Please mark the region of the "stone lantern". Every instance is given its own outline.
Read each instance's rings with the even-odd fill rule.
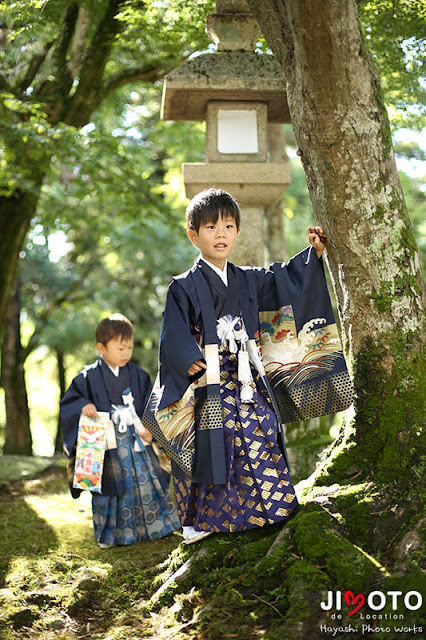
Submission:
[[[162,120],[206,120],[206,163],[183,163],[183,176],[187,197],[191,198],[200,191],[213,186],[229,191],[240,204],[242,216],[242,233],[231,258],[235,263],[264,265],[264,208],[278,202],[291,180],[289,163],[271,161],[267,138],[268,124],[290,122],[283,71],[273,57],[253,52],[260,33],[257,22],[250,12],[245,0],[217,0],[216,13],[208,16],[206,30],[216,46],[217,52],[202,54],[188,61],[165,77],[162,110]]]

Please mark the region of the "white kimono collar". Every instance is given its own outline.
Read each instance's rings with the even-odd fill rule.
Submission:
[[[204,258],[199,258],[204,261],[221,279],[225,285],[226,286],[228,286],[228,282],[227,265],[228,265],[227,260],[226,260],[223,271],[220,269],[215,265],[208,261]]]

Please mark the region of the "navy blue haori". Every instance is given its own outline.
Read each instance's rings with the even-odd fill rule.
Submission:
[[[160,339],[159,372],[142,421],[171,457],[175,492],[181,524],[212,531],[234,531],[269,524],[289,517],[297,504],[289,473],[289,467],[284,440],[283,423],[333,413],[347,408],[352,400],[352,384],[347,370],[326,284],[322,262],[310,246],[286,263],[275,263],[268,269],[250,267],[242,268],[227,263],[228,286],[204,260],[199,259],[190,271],[175,277],[169,286]],[[190,365],[201,358],[208,367],[192,377],[187,374]]]
[[[141,541],[162,538],[180,527],[173,501],[169,493],[169,480],[161,468],[152,446],[142,441],[133,424],[124,425],[114,421],[112,428],[113,437],[108,440],[102,476],[102,493],[92,492],[92,510],[95,538],[99,544],[114,545],[131,545]],[[124,397],[132,394],[136,415],[142,415],[152,387],[149,375],[142,369],[130,362],[119,369],[118,375],[114,374],[104,360],[100,359],[95,363],[87,367],[75,377],[61,401],[61,413],[64,447],[68,460],[68,470],[71,493],[76,499],[82,491],[73,487],[74,468],[79,429],[79,421],[82,408],[89,403],[94,403],[98,411],[107,412],[113,417],[116,409],[124,408]]]

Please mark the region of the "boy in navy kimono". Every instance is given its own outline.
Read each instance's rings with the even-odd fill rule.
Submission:
[[[238,205],[230,194],[218,189],[210,189],[195,196],[187,208],[187,235],[202,254],[191,270],[174,278],[168,290],[159,349],[159,375],[143,418],[144,424],[164,446],[172,458],[174,491],[185,542],[190,544],[214,532],[234,532],[287,520],[298,504],[290,476],[281,423],[334,412],[347,407],[351,400],[351,387],[326,287],[321,257],[325,244],[322,227],[308,227],[309,247],[286,263],[274,263],[269,269],[236,267],[227,261],[240,233],[240,214]]]
[[[98,411],[111,413],[112,419],[112,447],[109,441],[105,454],[102,478],[101,493],[92,492],[92,507],[95,538],[101,547],[133,544],[141,540],[160,538],[179,528],[176,512],[168,493],[168,484],[150,444],[152,436],[141,424],[139,420],[150,394],[152,386],[148,374],[130,361],[133,349],[133,327],[129,320],[121,314],[114,314],[102,320],[96,330],[96,345],[100,358],[75,377],[61,402],[61,415],[65,453],[72,463],[75,459],[80,414],[94,419]],[[71,463],[70,487],[73,497],[78,497],[81,491],[72,487],[74,469]]]

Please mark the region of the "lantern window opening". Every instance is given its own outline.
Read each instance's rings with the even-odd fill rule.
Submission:
[[[258,118],[256,110],[246,109],[219,109],[217,119],[217,145],[219,153],[228,154],[242,153],[255,154],[259,153],[258,130]]]

